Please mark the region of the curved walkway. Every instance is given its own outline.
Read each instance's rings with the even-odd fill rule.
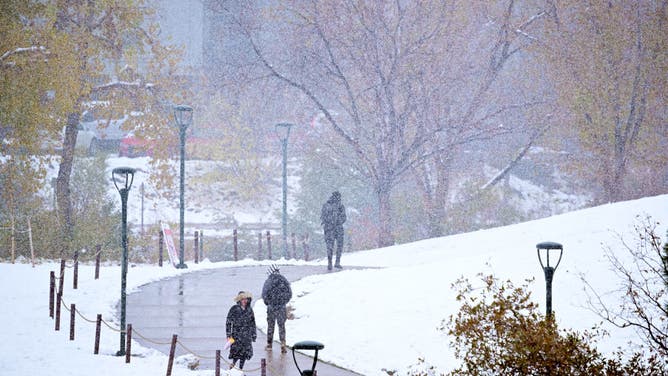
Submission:
[[[169,343],[173,334],[177,334],[179,342],[183,344],[193,353],[201,358],[199,369],[215,369],[215,349],[221,349],[225,341],[225,318],[230,307],[234,304],[233,298],[240,289],[250,291],[256,299],[260,298],[262,287],[267,275],[267,266],[254,266],[206,270],[190,273],[149,284],[127,297],[127,322],[132,324],[145,339],[133,334],[133,339],[146,346],[168,354],[170,347]],[[266,335],[258,330],[258,338],[254,345],[254,354],[244,367],[245,374],[260,374],[260,360],[266,357],[267,367],[267,375],[272,376],[298,374],[290,349],[287,354],[281,354],[279,344],[274,342],[274,350],[269,352],[264,349],[266,342]],[[283,265],[280,272],[292,282],[306,276],[327,272],[323,266],[292,266]],[[351,376],[359,374],[319,361],[316,368],[321,375],[338,376]],[[311,368],[313,358],[297,353],[297,360],[302,370]],[[227,369],[227,351],[222,352],[221,370]],[[187,354],[182,346],[177,346],[176,356]],[[327,351],[327,344],[321,352]],[[275,341],[278,335],[276,330]]]

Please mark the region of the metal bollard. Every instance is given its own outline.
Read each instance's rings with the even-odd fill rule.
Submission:
[[[77,251],[75,251],[74,256],[74,260],[73,258],[74,263],[73,282],[73,289],[77,289],[78,285],[78,262],[79,252]]]
[[[292,234],[291,232],[292,248],[292,253],[290,256],[291,259],[296,259],[297,257],[296,240],[296,236],[294,232]]]
[[[203,230],[200,230],[199,237],[199,246],[200,258],[199,256],[200,261],[203,261],[204,258],[203,253],[203,249],[204,239]]]
[[[100,264],[101,252],[101,245],[99,244],[97,245],[96,246],[96,254],[95,273],[95,279],[99,279]]]
[[[309,252],[308,239],[308,235],[304,235],[302,239],[302,244],[304,252],[304,259],[305,261],[309,261]]]
[[[267,240],[268,258],[270,260],[272,259],[272,255],[271,238],[271,234],[269,230],[267,230],[266,233]]]
[[[175,333],[172,338],[169,356],[168,362],[168,366],[166,376],[171,376],[174,358],[176,345],[177,341],[177,336]]]
[[[59,293],[57,294],[56,303],[55,323],[55,330],[58,331],[60,330],[60,323],[61,303],[62,295],[63,294]]]
[[[267,363],[266,365],[266,360],[267,359],[263,358],[261,360],[261,376],[266,376],[266,369]]]
[[[233,252],[234,261],[238,261],[238,236],[237,229],[234,229],[233,232],[233,238],[234,254]]]
[[[221,350],[216,350],[215,361],[215,376],[220,376],[220,374],[221,368],[220,370],[221,362]]]
[[[258,234],[258,260],[262,260],[262,234],[260,231]]]
[[[159,267],[162,267],[163,265],[163,251],[164,235],[162,231],[159,231],[159,254],[158,263]]]
[[[52,318],[54,317],[54,311],[55,289],[55,272],[51,270],[50,275],[50,282],[49,303],[49,317]]]
[[[94,348],[94,354],[99,354],[99,348],[101,329],[102,314],[97,314],[96,325],[95,339]]]
[[[63,287],[65,271],[65,260],[63,259],[61,259],[60,269],[60,273],[59,288],[58,292],[61,294],[63,293]]]
[[[194,233],[194,261],[196,264],[199,263],[199,233],[200,232],[196,231]]]
[[[127,339],[126,346],[125,363],[130,363],[131,351],[132,331],[132,324],[128,324],[127,327]]]
[[[75,304],[71,304],[70,309],[70,341],[73,341],[75,337],[75,313],[76,311]]]

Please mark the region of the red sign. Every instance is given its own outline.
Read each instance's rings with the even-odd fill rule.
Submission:
[[[163,236],[168,255],[171,262],[175,268],[179,262],[179,260],[174,243],[171,230],[168,224],[161,222],[161,228],[163,232]]]

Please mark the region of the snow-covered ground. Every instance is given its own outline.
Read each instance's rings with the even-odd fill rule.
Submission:
[[[633,244],[636,238],[633,229],[638,217],[649,215],[661,224],[658,228],[663,240],[668,222],[668,194],[639,200],[601,206],[520,224],[344,255],[343,264],[373,267],[310,277],[293,284],[295,319],[288,322],[288,343],[309,339],[325,343],[325,349],[319,353],[322,358],[366,375],[387,375],[381,369],[402,371],[422,358],[442,371],[449,369],[455,364],[447,335],[436,328],[458,309],[450,284],[461,276],[473,279],[480,272],[521,283],[527,278],[537,279],[532,285],[533,298],[543,307],[545,296],[543,275],[536,256],[536,244],[543,241],[555,241],[564,244],[564,256],[554,278],[553,306],[559,325],[564,328],[587,329],[602,321],[585,308],[586,297],[580,277],[582,272],[595,288],[612,290],[618,287],[602,250],[607,246],[623,258],[624,252],[619,236]],[[0,264],[2,340],[0,344],[0,374],[5,375],[155,375],[164,374],[167,363],[166,355],[133,344],[133,353],[137,353],[130,365],[113,355],[118,349],[118,334],[103,326],[100,355],[93,355],[94,325],[77,318],[76,339],[69,342],[69,313],[64,310],[61,332],[54,331],[54,322],[48,315],[48,293],[49,271],[58,271],[57,263],[44,262],[33,268],[28,264]],[[102,268],[100,280],[93,280],[93,266],[81,266],[78,290],[72,290],[71,268],[66,275],[64,300],[67,304],[74,303],[84,316],[92,320],[100,312],[104,319],[116,324],[115,309],[120,289],[119,266],[107,265]],[[132,290],[146,283],[170,276],[202,269],[257,263],[251,260],[237,263],[201,263],[186,270],[140,265],[130,268],[128,275],[128,288]],[[604,326],[611,335],[599,344],[602,351],[610,351],[638,338],[633,331]],[[192,371],[177,363],[173,375],[212,375],[214,371]],[[261,300],[257,301],[255,311],[258,324],[265,323]],[[611,294],[605,296],[613,302],[620,296]]]

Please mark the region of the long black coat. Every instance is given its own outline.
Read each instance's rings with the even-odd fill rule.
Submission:
[[[282,275],[278,273],[271,273],[264,283],[262,291],[262,297],[269,310],[269,309],[283,307],[289,302],[292,297],[292,293],[289,281]]]
[[[254,313],[249,303],[244,310],[239,303],[231,307],[228,313],[226,323],[226,333],[227,337],[232,337],[235,341],[230,348],[229,359],[251,359],[253,352],[252,341],[256,341],[257,335]]]
[[[343,234],[343,224],[346,220],[345,206],[343,205],[338,197],[332,196],[328,200],[323,206],[321,210],[321,223],[325,233]]]

